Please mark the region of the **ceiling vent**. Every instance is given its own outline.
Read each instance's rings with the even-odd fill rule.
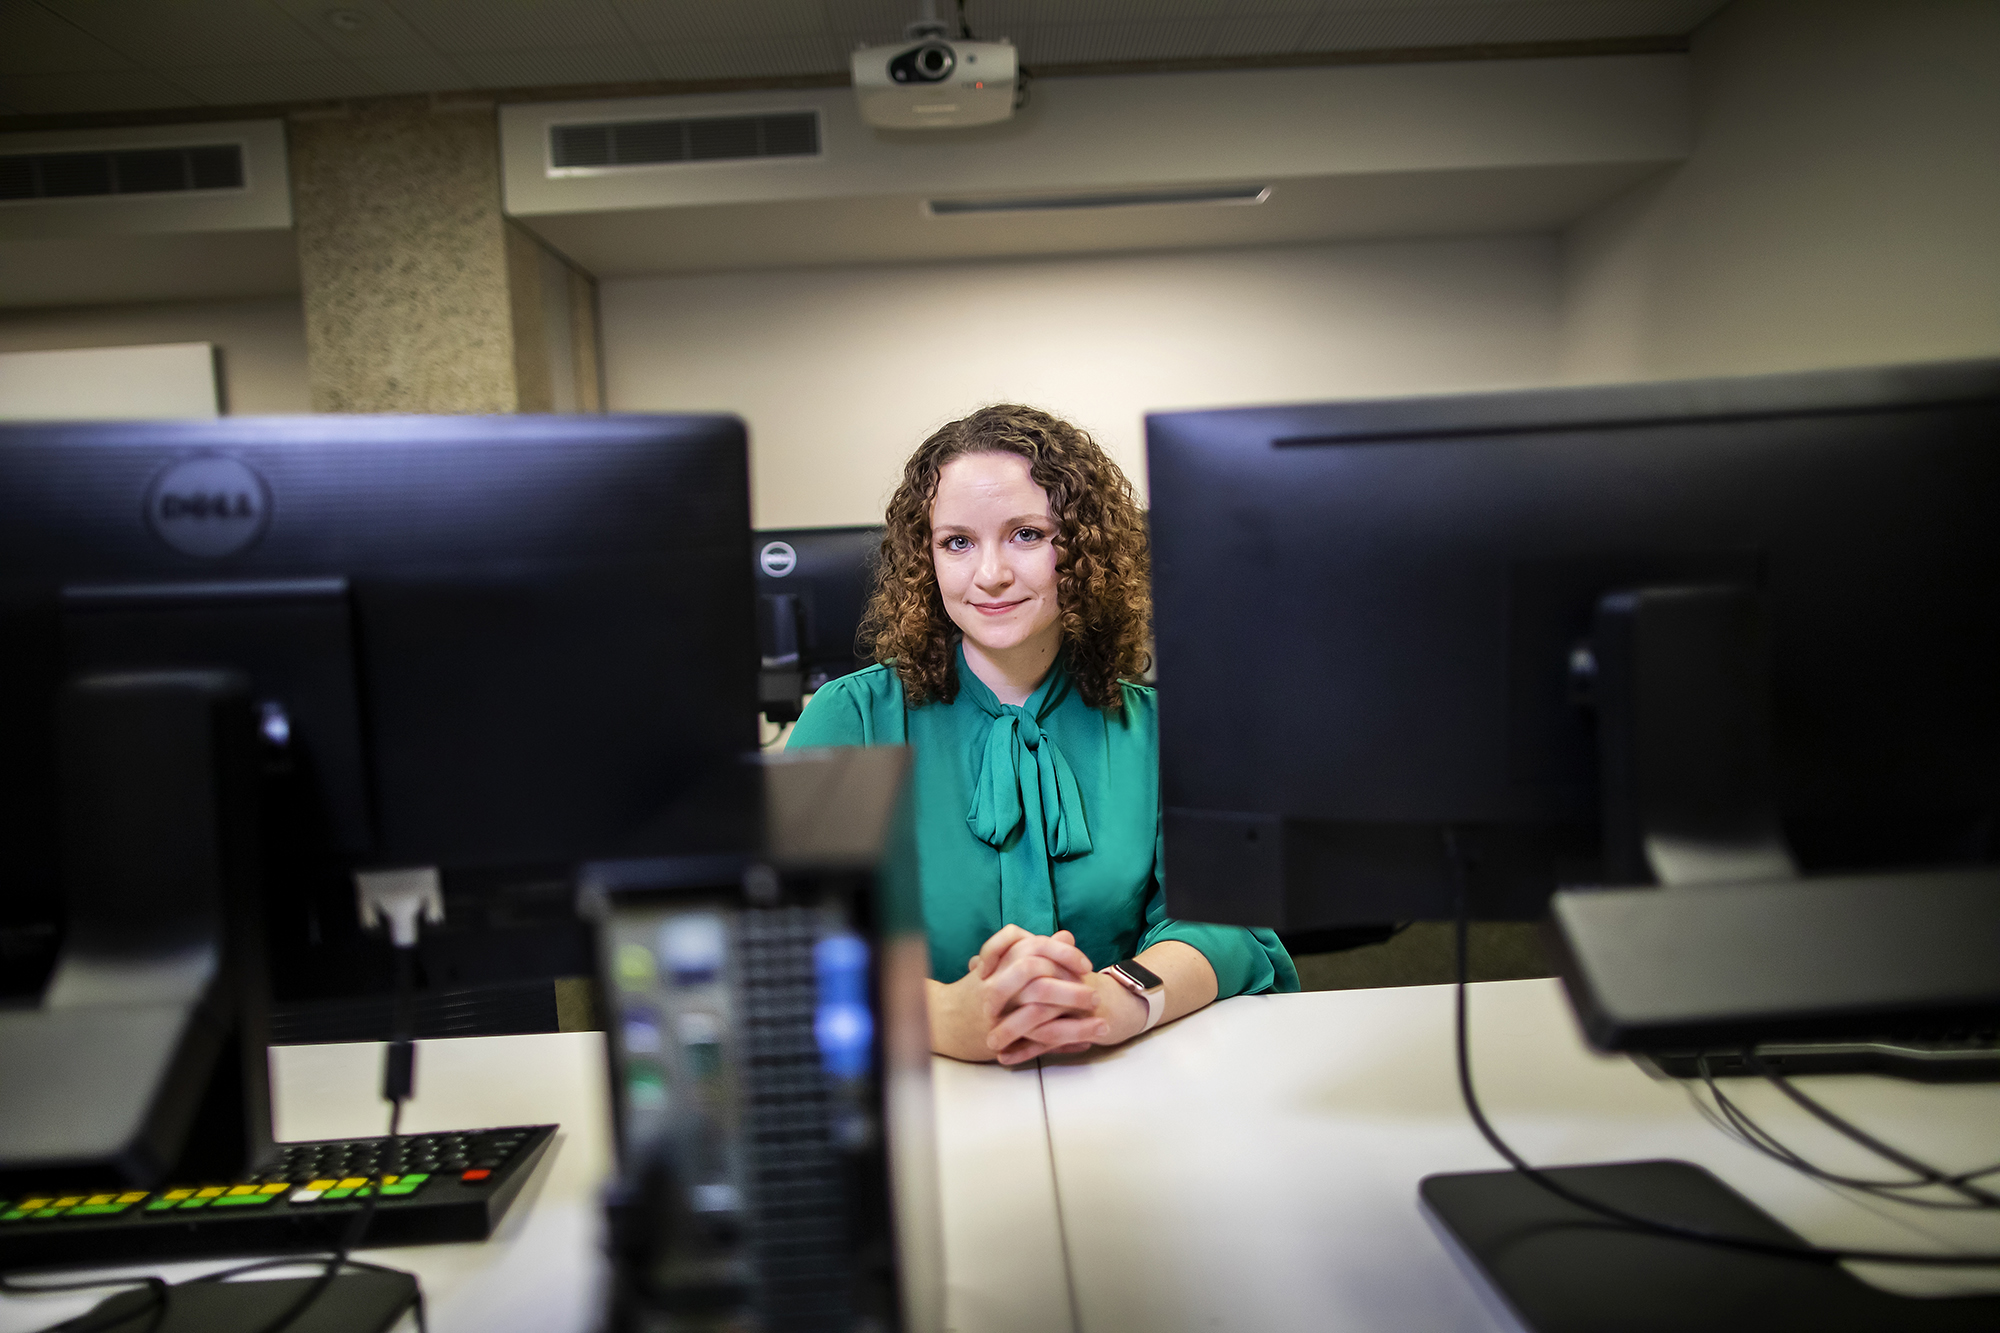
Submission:
[[[1168,205],[1211,204],[1259,205],[1270,199],[1271,186],[1251,185],[1144,191],[1102,192],[990,199],[930,199],[925,203],[929,215],[936,216],[1061,211]]]
[[[243,188],[245,181],[243,149],[239,144],[136,148],[111,151],[54,152],[0,155],[0,200],[30,200],[120,195],[146,195]]]
[[[558,124],[550,127],[550,175],[559,175],[625,167],[770,158],[819,156],[821,149],[819,111],[807,110],[736,116],[644,120],[586,124]]]

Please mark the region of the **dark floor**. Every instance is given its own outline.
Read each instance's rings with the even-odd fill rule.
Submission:
[[[1455,978],[1452,922],[1415,922],[1385,942],[1332,953],[1295,956],[1302,987],[1307,990],[1334,990],[1451,983]],[[1522,979],[1555,975],[1541,942],[1541,924],[1528,922],[1474,922],[1469,928],[1470,979],[1477,981]]]

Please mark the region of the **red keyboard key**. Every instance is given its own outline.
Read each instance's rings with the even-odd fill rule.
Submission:
[[[487,1179],[492,1174],[489,1169],[479,1168],[464,1171],[461,1176],[461,1181],[469,1183]]]

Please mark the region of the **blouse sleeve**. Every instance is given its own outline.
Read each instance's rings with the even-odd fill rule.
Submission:
[[[843,746],[864,746],[872,742],[866,697],[854,689],[851,675],[832,680],[815,692],[794,727],[786,743],[786,749]]]
[[[1206,958],[1218,979],[1218,1000],[1240,994],[1299,991],[1300,985],[1294,964],[1273,930],[1181,921],[1167,916],[1163,878],[1163,843],[1157,837],[1153,888],[1147,903],[1145,929],[1135,953],[1163,940],[1179,940],[1196,949]]]

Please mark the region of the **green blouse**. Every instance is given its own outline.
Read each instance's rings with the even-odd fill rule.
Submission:
[[[908,744],[914,748],[916,821],[923,907],[934,977],[955,982],[986,939],[1008,922],[1041,935],[1068,928],[1094,966],[1101,967],[1164,940],[1180,940],[1201,951],[1216,973],[1220,996],[1300,988],[1292,961],[1271,931],[1169,919],[1161,879],[1157,698],[1151,688],[1125,683],[1123,712],[1113,715],[1090,707],[1073,688],[1061,659],[1022,707],[1003,705],[966,665],[960,651],[956,700],[909,707],[895,670],[882,664],[836,679],[817,692],[793,731],[787,747]]]

